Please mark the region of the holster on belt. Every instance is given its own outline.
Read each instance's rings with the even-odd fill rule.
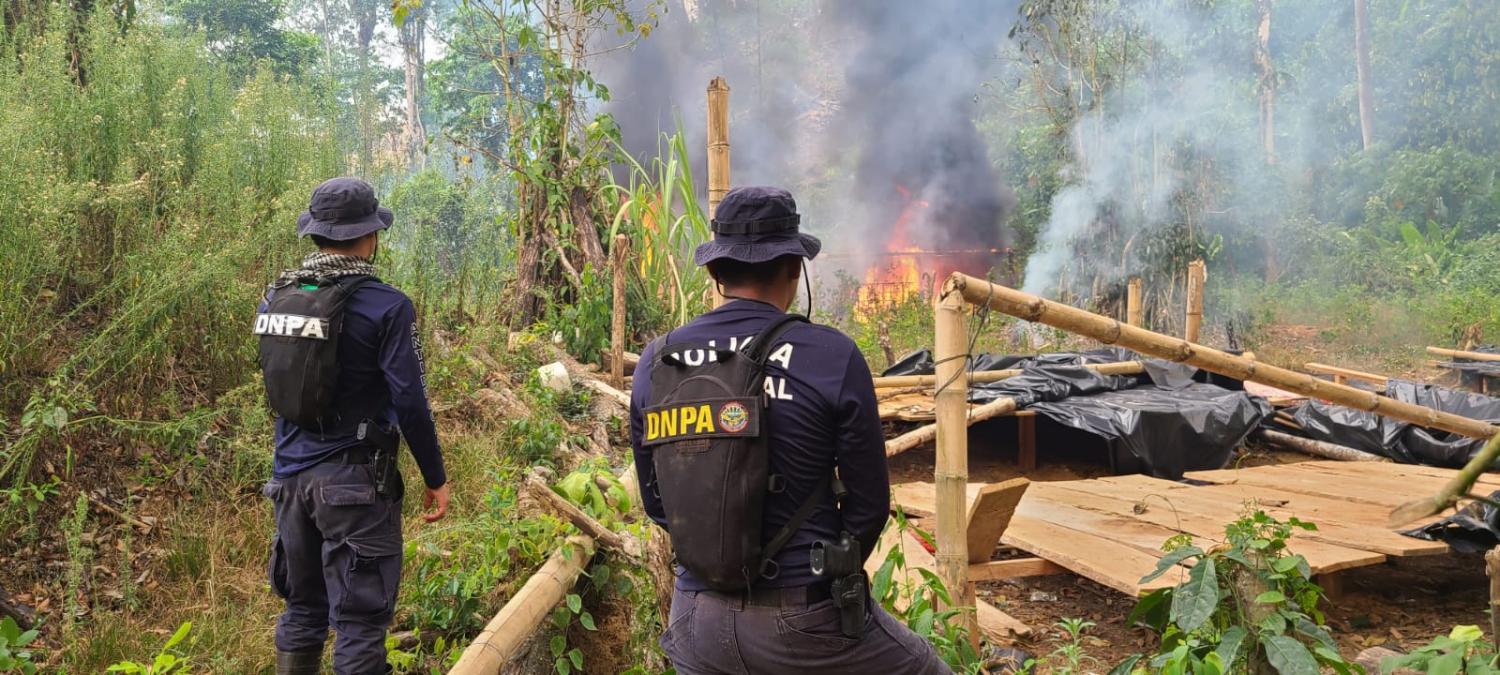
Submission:
[[[841,632],[847,637],[857,639],[862,637],[867,619],[869,598],[868,581],[862,568],[861,545],[849,532],[844,531],[837,542],[817,541],[813,546],[810,559],[812,571],[819,576],[832,577],[830,592],[833,604],[840,609]]]
[[[402,491],[401,480],[397,464],[400,441],[399,431],[392,429],[388,429],[375,421],[365,420],[358,425],[357,437],[364,445],[372,450],[371,459],[371,466],[374,473],[376,493],[384,498],[399,495]]]

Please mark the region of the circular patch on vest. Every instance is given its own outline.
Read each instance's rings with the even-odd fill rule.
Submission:
[[[719,419],[721,430],[730,433],[737,433],[742,431],[748,426],[749,418],[748,410],[740,403],[731,401],[720,410]]]

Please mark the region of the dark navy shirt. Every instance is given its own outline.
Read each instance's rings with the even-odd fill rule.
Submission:
[[[336,410],[339,418],[356,421],[372,415],[399,430],[409,446],[428,488],[436,488],[446,483],[445,469],[425,388],[424,366],[413,304],[405,294],[384,283],[370,283],[358,288],[346,303],[338,351],[340,369]],[[341,425],[347,431],[320,433],[316,430],[306,430],[278,416],[275,425],[275,446],[273,476],[286,479],[358,443],[353,426]],[[261,312],[267,307],[263,299]]]
[[[832,327],[795,323],[772,348],[767,374],[771,472],[786,477],[786,491],[766,497],[761,541],[769,541],[787,522],[813,489],[824,490],[825,498],[775,559],[781,570],[776,579],[760,581],[756,586],[771,587],[803,586],[820,580],[809,571],[809,549],[816,540],[835,541],[845,528],[860,540],[864,556],[871,554],[888,517],[890,490],[883,435],[870,369],[853,341]],[[767,303],[736,299],[671,332],[670,342],[712,342],[717,346],[737,346],[760,332],[780,311]],[[656,483],[651,451],[642,447],[643,414],[650,397],[650,367],[656,351],[648,345],[634,378],[630,423],[635,462],[645,510],[652,519],[666,529],[667,523]],[[842,511],[826,485],[835,468],[848,491]],[[702,590],[706,587],[689,572],[683,572],[676,585],[683,590]]]

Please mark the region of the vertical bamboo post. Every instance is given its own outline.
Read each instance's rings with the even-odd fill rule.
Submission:
[[[1187,302],[1184,339],[1192,343],[1198,343],[1202,323],[1203,303],[1206,280],[1206,265],[1202,259],[1193,261],[1189,264],[1187,276],[1187,288],[1186,292]]]
[[[730,186],[730,147],[728,129],[728,101],[730,89],[723,76],[715,76],[709,84],[707,91],[707,144],[708,166],[708,216],[711,221],[715,217],[717,208]],[[711,282],[712,306],[717,307],[724,303],[724,298],[720,295],[717,284]]]
[[[966,529],[967,450],[968,446],[967,394],[968,384],[965,301],[955,289],[947,286],[935,307],[936,417],[936,460],[935,477],[937,524],[937,570],[956,606],[965,612],[960,616],[972,639],[977,642],[979,636],[975,611],[974,591],[968,582],[968,559]]]
[[[1143,305],[1142,301],[1143,283],[1140,277],[1131,277],[1128,282],[1127,291],[1127,323],[1132,326],[1141,327],[1143,323]]]
[[[626,281],[629,267],[627,263],[629,244],[629,238],[623,234],[616,234],[611,250],[612,286],[613,296],[612,305],[611,343],[610,362],[611,384],[618,389],[624,390],[624,357],[626,322]]]
[[[1486,569],[1490,582],[1491,638],[1492,643],[1500,639],[1500,546],[1485,553]]]

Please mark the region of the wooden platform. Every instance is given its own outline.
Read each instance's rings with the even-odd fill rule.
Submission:
[[[1296,533],[1290,549],[1306,557],[1315,575],[1327,575],[1346,569],[1382,563],[1391,557],[1446,554],[1448,545],[1402,536],[1384,525],[1391,508],[1418,495],[1433,493],[1456,472],[1451,470],[1389,463],[1320,461],[1253,468],[1194,472],[1187,477],[1215,484],[1196,486],[1137,475],[1071,481],[1031,483],[1001,541],[1067,568],[1073,572],[1132,596],[1184,581],[1186,567],[1143,585],[1138,580],[1156,567],[1164,540],[1183,532],[1205,549],[1224,540],[1224,526],[1250,509],[1260,509],[1282,520],[1293,516],[1317,524],[1317,531]],[[934,491],[929,482],[895,485],[895,500],[909,513],[919,517],[933,512]],[[1500,489],[1500,475],[1486,474],[1479,483],[1486,490]],[[982,486],[970,485],[971,500]]]

